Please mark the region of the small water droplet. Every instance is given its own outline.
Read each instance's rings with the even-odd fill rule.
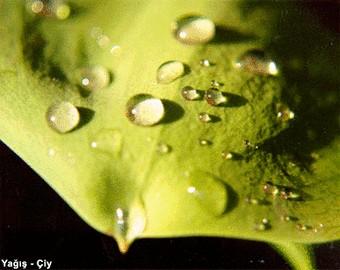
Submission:
[[[48,108],[46,115],[47,120],[49,125],[55,130],[61,133],[65,133],[70,131],[76,127],[79,123],[80,119],[80,115],[78,110],[73,104],[69,102],[64,101],[53,105]]]
[[[294,119],[295,115],[295,113],[289,109],[289,107],[283,104],[279,103],[276,107],[277,107],[277,118],[282,122],[286,122],[290,120]]]
[[[211,80],[211,83],[210,84],[212,88],[218,88],[223,85],[222,84],[222,83],[219,82],[215,80]]]
[[[202,146],[208,146],[212,144],[212,142],[208,140],[204,139],[199,139],[199,144]]]
[[[235,67],[246,71],[252,73],[259,75],[278,75],[279,71],[277,66],[275,62],[273,60],[266,56],[264,51],[262,50],[257,49],[253,49],[246,52],[236,61],[235,66]]]
[[[223,151],[221,154],[223,159],[230,160],[234,158],[234,156],[232,152]]]
[[[203,59],[201,60],[200,61],[200,65],[204,67],[209,67],[215,65],[208,59]]]
[[[122,135],[119,130],[113,129],[103,129],[98,132],[91,141],[90,144],[91,148],[104,152],[111,153],[120,153],[122,145],[122,139],[123,141]]]
[[[201,96],[197,89],[194,88],[190,86],[185,86],[181,91],[182,96],[187,100],[193,101],[191,100],[197,100],[201,98]]]
[[[172,149],[170,148],[172,147],[167,144],[163,143],[159,143],[157,146],[157,152],[163,155],[166,154],[170,153]]]
[[[271,228],[270,222],[267,218],[263,218],[261,221],[261,222],[255,224],[255,225],[254,229],[258,231],[263,231],[267,230]]]
[[[208,123],[212,121],[212,119],[210,115],[208,113],[202,112],[203,113],[199,113],[198,117],[200,121],[204,123]]]
[[[299,223],[297,225],[296,223],[296,228],[301,231],[306,231],[311,229],[312,227],[308,225]]]
[[[115,210],[115,222],[114,235],[118,243],[119,248],[122,253],[126,253],[129,247],[133,240],[140,236],[140,234],[144,231],[146,223],[145,211],[143,205],[138,201],[131,206],[129,210],[118,206]]]
[[[111,39],[106,35],[104,34],[99,35],[96,39],[96,41],[99,47],[103,48],[101,49],[106,49],[110,44],[111,43]]]
[[[245,202],[253,205],[258,205],[260,204],[260,200],[249,196],[248,196],[245,198]]]
[[[71,12],[71,7],[62,0],[44,1],[46,0],[28,0],[27,2],[27,6],[30,11],[40,16],[48,17],[52,17],[56,18],[60,20],[64,20],[68,18]]]
[[[164,106],[161,100],[150,95],[146,94],[139,94],[132,97],[127,103],[126,110],[126,114],[129,120],[133,123],[137,125],[144,126],[151,126],[156,124],[160,122],[164,116],[165,112]]]
[[[90,33],[91,37],[95,39],[97,39],[101,34],[102,36],[103,32],[102,28],[95,26],[91,28]]]
[[[216,106],[224,104],[227,102],[227,97],[221,92],[214,88],[211,88],[206,91],[205,98],[209,105]]]
[[[157,71],[157,82],[161,84],[168,84],[172,82],[178,78],[184,75],[185,71],[185,67],[183,63],[179,61],[168,61],[159,66],[158,70]]]
[[[223,214],[226,208],[228,201],[228,196],[227,191],[223,182],[222,182],[216,177],[212,175],[205,172],[199,171],[191,171],[188,175],[189,180],[189,184],[187,188],[187,193],[194,197],[202,207],[206,209],[209,212],[216,216],[219,216]]]
[[[176,39],[182,43],[191,45],[207,43],[213,39],[215,35],[215,25],[213,21],[206,17],[200,16],[186,16],[177,20],[173,25],[173,32]]]
[[[71,10],[70,6],[64,3],[61,3],[57,5],[55,9],[55,15],[59,20],[63,20],[67,19],[70,15],[71,14]]]
[[[30,4],[31,11],[36,14],[38,14],[42,12],[44,8],[44,4],[43,1],[37,0],[36,1],[32,1]]]
[[[280,191],[279,187],[278,187],[272,183],[270,182],[266,182],[263,187],[263,191],[267,194],[269,195],[276,196],[280,193]]]
[[[91,66],[93,67],[89,67],[80,69],[79,73],[80,81],[80,85],[85,89],[89,91],[94,91],[102,89],[108,86],[110,82],[110,75],[109,70],[102,66]]]
[[[121,52],[121,47],[118,45],[112,45],[110,51],[111,54],[116,56],[120,54]]]
[[[50,157],[54,157],[56,154],[56,150],[53,148],[49,148],[48,151],[48,156]]]

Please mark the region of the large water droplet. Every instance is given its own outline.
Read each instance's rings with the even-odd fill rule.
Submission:
[[[123,139],[121,134],[120,131],[113,129],[104,129],[100,131],[94,136],[93,140],[91,140],[90,145],[93,149],[109,153],[120,153],[122,145],[122,139]]]
[[[214,176],[208,173],[200,171],[193,171],[188,173],[189,183],[187,187],[187,192],[195,198],[199,204],[209,212],[216,216],[220,216],[225,212],[227,205],[228,201],[228,197],[227,190],[224,183]]]
[[[137,200],[128,210],[122,207],[117,207],[115,210],[115,222],[114,235],[116,238],[119,248],[122,253],[126,253],[130,245],[135,239],[141,235],[145,228],[146,222],[145,210],[143,204]]]
[[[214,88],[211,88],[206,91],[205,98],[209,105],[216,106],[224,104],[227,102],[227,97],[221,92]]]
[[[160,122],[164,116],[165,112],[164,106],[161,100],[150,95],[144,94],[140,94],[131,98],[127,103],[126,114],[129,120],[133,123],[137,125],[144,126],[151,126],[156,124]]]
[[[197,100],[201,98],[201,96],[198,90],[190,86],[185,86],[181,91],[182,96],[187,100],[193,101],[191,100]]]
[[[185,67],[183,63],[179,61],[169,61],[167,62],[166,62],[161,65],[160,66],[157,71],[157,76],[156,78],[158,83],[163,84],[167,84],[172,82],[178,78],[184,75],[185,71]]]
[[[277,75],[279,72],[278,68],[275,62],[271,59],[266,56],[263,50],[256,49],[252,49],[243,54],[235,63],[235,67],[246,71],[252,73],[259,75]]]
[[[173,32],[177,40],[182,43],[191,45],[207,43],[213,39],[215,35],[215,25],[213,21],[206,17],[200,16],[186,16],[177,20],[173,25]]]
[[[49,125],[55,130],[61,133],[65,133],[70,131],[76,127],[79,123],[80,119],[80,115],[78,110],[73,104],[69,102],[64,101],[59,103],[55,104],[48,108],[46,115],[47,120]]]
[[[80,85],[85,89],[89,91],[94,91],[102,89],[108,86],[110,82],[110,75],[109,70],[102,66],[92,66],[94,67],[89,67],[80,69],[79,73],[80,79]]]

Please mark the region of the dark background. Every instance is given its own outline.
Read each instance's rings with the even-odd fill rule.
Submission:
[[[119,269],[123,268],[146,269],[157,269],[161,268],[172,269],[245,269],[290,269],[284,261],[271,247],[259,242],[220,238],[208,238],[202,237],[163,239],[145,239],[136,241],[126,255],[120,255],[115,242],[111,239],[93,230],[80,219],[45,182],[11,151],[4,144],[0,143],[0,259],[8,258],[33,261],[39,259],[46,259],[53,260],[53,269]],[[330,30],[339,34],[339,1],[307,1],[302,4],[319,18],[320,22]],[[340,269],[340,242],[321,245],[316,248],[316,254],[317,264],[320,269]]]

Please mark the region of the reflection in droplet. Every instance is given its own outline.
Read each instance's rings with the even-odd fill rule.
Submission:
[[[91,66],[93,67],[88,67],[80,69],[79,71],[80,81],[80,85],[85,89],[89,91],[94,91],[102,89],[108,86],[110,82],[110,75],[109,70],[102,66]]]
[[[226,208],[228,201],[228,195],[224,183],[214,176],[210,174],[200,171],[191,171],[188,175],[188,180],[187,193],[194,197],[202,207],[215,216],[219,216],[223,214]]]
[[[64,101],[53,105],[48,108],[46,115],[47,120],[50,127],[51,127],[55,130],[61,133],[65,133],[70,131],[76,127],[79,123],[80,119],[80,115],[78,110],[73,104],[69,102]]]
[[[122,253],[126,253],[130,245],[135,239],[141,235],[145,228],[146,223],[145,210],[141,202],[137,201],[138,202],[133,203],[129,209],[129,210],[118,206],[115,210],[115,222],[114,235],[116,238],[119,248]]]
[[[290,110],[289,107],[283,104],[280,103],[276,105],[277,114],[277,118],[282,122],[286,122],[290,120],[294,119],[295,115],[293,111]]]
[[[215,25],[213,21],[206,17],[200,16],[186,16],[177,20],[173,25],[173,32],[176,39],[182,43],[192,45],[199,44],[203,44],[208,42],[214,38],[215,34]]]
[[[170,153],[172,149],[170,148],[172,147],[167,144],[163,143],[159,143],[157,146],[157,152],[163,155],[166,154]]]
[[[257,75],[278,75],[279,71],[277,66],[275,62],[270,58],[266,56],[264,51],[263,50],[255,49],[251,49],[243,54],[235,63],[235,67]]]
[[[157,82],[161,84],[167,84],[172,82],[178,78],[184,75],[185,71],[185,67],[183,63],[179,61],[170,61],[163,63],[159,68],[158,67],[156,79],[157,77]]]
[[[193,101],[191,100],[197,100],[201,98],[201,96],[197,89],[194,88],[190,86],[185,86],[181,91],[182,96],[187,100]]]
[[[160,122],[164,116],[165,110],[163,103],[161,100],[150,95],[144,94],[141,94],[134,96],[127,102],[126,109],[126,114],[129,120],[133,123],[137,125],[144,126],[151,126],[156,124]]]
[[[123,140],[121,132],[115,129],[103,129],[98,132],[91,141],[90,144],[91,148],[104,152],[109,153],[113,153],[118,154],[121,150],[122,144],[122,140]]]
[[[209,105],[216,106],[224,104],[227,102],[227,97],[221,92],[214,88],[211,88],[206,91],[205,98]]]
[[[208,123],[212,121],[212,119],[210,115],[208,113],[202,112],[203,113],[199,113],[198,117],[200,121],[204,123]]]

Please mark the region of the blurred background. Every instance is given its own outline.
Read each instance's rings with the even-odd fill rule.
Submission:
[[[81,220],[46,183],[9,149],[0,142],[0,259],[9,258],[23,260],[31,260],[44,259],[53,260],[52,269],[163,269],[289,269],[289,267],[275,251],[265,244],[256,242],[232,239],[196,237],[188,238],[158,239],[147,239],[139,240],[133,244],[129,252],[125,255],[121,255],[113,239],[96,232]],[[340,1],[301,1],[300,4],[307,9],[327,28],[340,36]],[[320,245],[316,247],[316,259],[319,269],[340,269],[340,242]]]

